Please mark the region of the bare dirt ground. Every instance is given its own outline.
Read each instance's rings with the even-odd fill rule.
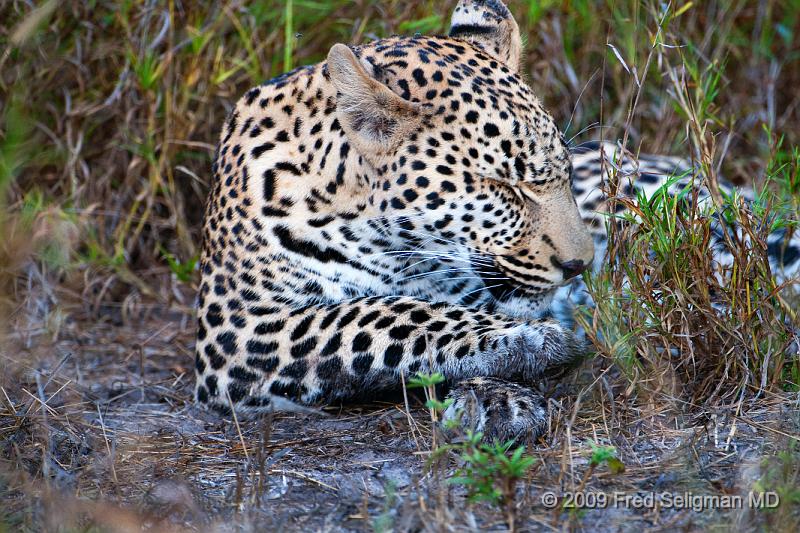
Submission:
[[[409,411],[402,401],[328,408],[321,414],[279,414],[259,420],[226,420],[193,406],[193,318],[184,311],[154,309],[149,317],[123,324],[117,312],[100,313],[100,318],[68,321],[54,343],[44,330],[17,328],[6,344],[0,406],[0,444],[2,451],[0,501],[7,530],[84,530],[92,524],[102,531],[387,531],[440,531],[507,530],[505,515],[485,504],[468,504],[463,489],[444,481],[458,467],[455,455],[429,468],[426,463],[431,444],[431,422],[419,398],[411,396]],[[616,531],[681,530],[754,526],[780,529],[797,522],[796,508],[785,501],[775,510],[748,510],[747,494],[751,489],[776,490],[788,500],[797,486],[798,407],[796,395],[765,398],[712,413],[690,413],[677,402],[655,395],[646,399],[618,386],[603,361],[594,360],[573,377],[553,388],[551,433],[529,450],[538,459],[518,490],[516,527],[521,531],[556,530]],[[744,495],[743,509],[635,509],[611,500],[601,509],[551,510],[541,503],[546,490],[562,494],[582,487],[587,491],[597,491],[616,499],[625,495],[673,493],[709,496]],[[586,476],[592,442],[615,446],[626,472],[615,475],[602,465]]]

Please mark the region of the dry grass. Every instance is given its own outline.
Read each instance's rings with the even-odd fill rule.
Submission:
[[[430,471],[423,467],[433,435],[420,400],[333,410],[330,418],[283,415],[256,423],[223,421],[196,410],[190,403],[193,299],[200,219],[218,127],[237,98],[249,87],[295,66],[322,59],[333,42],[359,42],[396,33],[442,33],[455,2],[309,2],[68,1],[59,3],[10,0],[0,5],[0,328],[3,373],[0,380],[1,530],[218,530],[237,529],[468,530],[505,528],[504,514],[486,505],[464,505],[463,491],[445,483],[454,466],[451,456]],[[527,77],[574,142],[593,138],[622,139],[630,152],[672,153],[690,157],[712,184],[722,176],[740,183],[770,183],[772,192],[752,208],[729,201],[725,211],[744,236],[728,243],[734,267],[721,269],[705,251],[712,219],[694,205],[618,198],[644,222],[636,226],[611,224],[612,245],[607,268],[589,281],[598,306],[582,318],[599,354],[568,382],[552,387],[554,416],[549,437],[531,450],[538,460],[517,496],[520,529],[575,529],[749,527],[797,531],[799,470],[797,295],[776,287],[765,261],[765,232],[777,221],[790,225],[798,219],[800,120],[800,5],[794,0],[674,3],[666,18],[656,2],[549,1],[509,2],[527,38]],[[544,490],[569,491],[583,485],[592,491],[686,490],[701,494],[742,494],[754,488],[780,491],[784,504],[773,512],[719,512],[543,509],[539,499]],[[617,475],[587,466],[592,444],[614,445],[627,470]],[[627,177],[616,172],[608,187],[612,194]]]
[[[12,530],[68,530],[137,531],[144,527],[160,531],[207,530],[308,530],[448,530],[504,529],[506,514],[485,504],[464,505],[464,491],[446,482],[455,465],[451,455],[427,470],[425,466],[433,437],[427,413],[419,398],[411,397],[408,412],[402,402],[328,409],[328,417],[285,414],[238,426],[192,406],[189,347],[194,333],[187,316],[162,310],[161,315],[129,328],[112,323],[78,321],[64,329],[58,342],[44,341],[37,331],[20,331],[10,338],[13,356],[5,359],[19,370],[15,383],[6,381],[0,391],[0,439],[3,443],[2,495],[5,524]],[[791,531],[799,525],[796,505],[798,428],[797,408],[783,395],[772,394],[739,410],[722,408],[689,414],[678,399],[665,395],[644,400],[619,387],[599,358],[570,383],[562,384],[554,397],[551,434],[529,451],[538,460],[517,492],[516,513],[520,530],[569,528],[613,531],[622,526],[697,529],[734,523]],[[742,510],[714,511],[605,509],[555,512],[540,503],[544,491],[569,492],[585,483],[585,490],[622,493],[676,491],[707,495],[745,494],[756,488],[780,491],[786,505],[775,512]],[[587,476],[592,444],[614,445],[626,472],[614,475],[602,464]]]

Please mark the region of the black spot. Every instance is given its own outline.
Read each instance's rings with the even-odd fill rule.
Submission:
[[[372,340],[371,336],[367,333],[362,331],[357,334],[354,338],[352,342],[352,350],[355,352],[362,352],[367,350],[371,346]]]
[[[280,372],[280,376],[292,378],[296,379],[300,379],[304,377],[308,370],[308,365],[306,361],[302,360],[298,360],[283,368]]]
[[[267,407],[271,404],[271,400],[269,396],[262,396],[258,397],[254,396],[250,396],[245,403],[246,406],[251,407],[259,408]]]
[[[400,325],[392,328],[389,332],[390,338],[397,340],[403,340],[407,339],[410,333],[416,329],[416,326],[410,325]]]
[[[435,332],[441,331],[447,324],[447,322],[443,321],[436,321],[426,326],[426,330],[428,331]]]
[[[464,357],[468,354],[469,354],[471,347],[469,344],[462,344],[455,353],[456,358],[460,359]]]
[[[398,86],[400,87],[401,91],[400,95],[402,98],[407,100],[410,99],[410,88],[407,81],[402,79],[398,81]]]
[[[204,386],[200,385],[199,387],[198,385],[196,396],[198,401],[202,403],[207,403],[209,398],[207,389]]]
[[[396,319],[396,316],[385,316],[376,322],[375,327],[377,329],[384,329],[389,326],[393,324]]]
[[[501,142],[501,150],[502,148],[504,154],[507,158],[511,158],[512,157],[511,148],[511,143],[510,141],[506,139]]]
[[[491,123],[489,123],[484,126],[484,133],[489,137],[495,137],[499,136],[500,133],[498,128],[495,124]]]
[[[297,398],[300,392],[300,388],[297,383],[285,383],[274,381],[270,387],[270,393],[274,395],[288,398],[293,399]]]
[[[245,382],[252,382],[257,381],[258,377],[255,373],[251,372],[244,368],[240,366],[234,366],[229,369],[228,374],[232,379],[234,379]]]
[[[341,358],[337,356],[338,357],[332,357],[324,361],[317,366],[316,372],[319,379],[324,380],[333,380],[341,373],[342,367],[342,362]]]
[[[258,335],[263,335],[280,332],[284,328],[286,324],[285,320],[280,320],[272,322],[263,322],[256,326],[254,332]]]
[[[359,313],[360,312],[358,308],[353,308],[343,316],[339,321],[337,326],[340,330],[354,320]]]
[[[266,343],[253,340],[249,340],[246,345],[248,353],[259,355],[267,355],[276,351],[278,347],[278,342],[270,342]]]
[[[288,212],[284,210],[272,207],[268,205],[262,207],[262,214],[266,217],[275,217],[280,218],[289,216]]]
[[[380,311],[376,310],[363,316],[358,322],[358,327],[363,327],[367,325],[374,320],[380,315]]]
[[[521,157],[518,156],[514,158],[514,165],[517,175],[520,179],[524,179],[525,175],[526,168],[524,163]]]
[[[237,348],[237,338],[234,332],[230,331],[227,331],[220,334],[215,338],[217,342],[224,352],[228,355],[232,355],[236,352]]]
[[[221,307],[217,304],[210,304],[206,316],[206,320],[209,325],[213,327],[216,327],[220,325],[224,322],[224,318],[221,313]]]
[[[307,333],[309,328],[315,317],[313,314],[312,314],[300,320],[300,322],[291,333],[290,340],[294,341],[299,339]]]
[[[228,386],[228,394],[232,403],[237,403],[243,399],[248,393],[248,389],[236,383],[230,383]]]
[[[352,364],[352,368],[355,373],[360,374],[365,374],[370,370],[372,363],[374,359],[372,355],[364,354],[366,355],[360,355],[354,358]]]
[[[319,327],[320,331],[326,329],[336,318],[340,312],[341,308],[337,306],[332,309],[323,319],[320,323]]]
[[[331,215],[316,219],[310,219],[308,222],[309,225],[316,228],[322,227],[335,220],[335,217]]]
[[[250,289],[245,289],[240,292],[240,296],[244,299],[248,301],[255,301],[259,299],[260,298],[258,294],[254,291]]]
[[[212,369],[217,370],[223,367],[226,361],[224,357],[219,354],[214,345],[209,344],[205,346],[204,351],[206,356],[209,360]]]
[[[275,191],[275,173],[274,169],[267,169],[263,174],[263,195],[265,201],[270,201],[273,199]]]
[[[384,355],[384,363],[385,365],[393,368],[398,366],[402,358],[403,354],[403,346],[400,344],[391,344],[386,348]]]
[[[426,322],[430,319],[430,314],[423,310],[416,310],[410,313],[410,318],[414,323],[419,324]]]
[[[439,165],[436,167],[436,171],[441,174],[446,175],[452,175],[453,173],[452,169],[450,167],[443,165]]]
[[[450,334],[445,334],[440,337],[437,342],[437,348],[441,349],[443,347],[449,343],[453,338],[454,337]]]
[[[321,352],[321,356],[328,356],[333,354],[340,348],[341,344],[341,333],[337,332],[333,337],[331,337],[323,348]]]
[[[425,336],[420,336],[415,340],[414,345],[412,351],[413,355],[418,357],[424,353],[427,347],[427,341]]]
[[[310,337],[299,343],[292,346],[290,350],[291,355],[296,359],[306,357],[316,346],[318,341],[316,337]]]
[[[254,101],[259,96],[261,91],[260,88],[256,87],[248,91],[245,96],[246,96],[246,100],[245,100],[247,105],[251,105]]]
[[[251,152],[252,158],[258,158],[266,152],[273,149],[276,146],[270,142],[265,143],[255,147]]]
[[[255,316],[263,316],[277,313],[282,309],[278,307],[269,307],[255,306],[248,309],[249,313]]]
[[[279,358],[275,356],[264,359],[251,356],[247,358],[246,363],[250,366],[257,369],[266,374],[270,374],[278,367],[279,363]]]
[[[206,377],[205,384],[210,396],[213,397],[217,396],[218,392],[218,381],[216,375],[210,375]]]
[[[202,374],[205,372],[206,366],[205,362],[201,359],[200,352],[198,351],[195,356],[195,367],[197,371],[198,374]]]
[[[275,164],[275,169],[288,172],[296,176],[300,176],[302,173],[300,169],[299,169],[293,164],[289,162],[280,162]]]
[[[425,78],[423,70],[419,68],[413,70],[412,74],[417,84],[421,87],[427,85],[427,79]]]

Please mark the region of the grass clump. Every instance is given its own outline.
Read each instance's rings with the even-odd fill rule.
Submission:
[[[599,353],[614,361],[628,382],[644,391],[684,401],[681,411],[690,406],[729,405],[770,391],[797,386],[785,379],[797,374],[798,356],[795,350],[797,321],[795,279],[778,286],[768,257],[782,247],[769,236],[782,229],[788,240],[800,218],[794,193],[797,177],[796,150],[787,151],[773,133],[764,129],[770,155],[760,176],[751,175],[749,181],[761,184],[751,199],[720,186],[724,147],[718,146],[715,129],[731,124],[720,101],[724,85],[732,83],[725,78],[726,61],[700,56],[694,48],[680,46],[685,40],[680,19],[691,10],[678,13],[651,6],[652,42],[646,62],[662,66],[648,78],[668,81],[671,106],[685,122],[691,166],[681,175],[673,177],[653,195],[622,195],[623,185],[637,180],[636,164],[628,172],[622,162],[635,161],[635,151],[608,155],[609,180],[604,187],[609,199],[608,212],[625,211],[608,217],[609,246],[603,267],[596,274],[587,276],[587,285],[596,305],[580,319]],[[637,102],[645,91],[641,74],[632,80],[630,117],[635,115]],[[678,181],[688,184],[674,197],[666,191]],[[623,139],[633,127],[628,120]]]

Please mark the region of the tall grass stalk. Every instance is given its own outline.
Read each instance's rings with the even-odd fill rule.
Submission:
[[[287,72],[293,69],[294,31],[293,17],[294,13],[293,4],[293,0],[284,0],[286,1],[284,13],[285,18],[284,35],[284,72]]]

